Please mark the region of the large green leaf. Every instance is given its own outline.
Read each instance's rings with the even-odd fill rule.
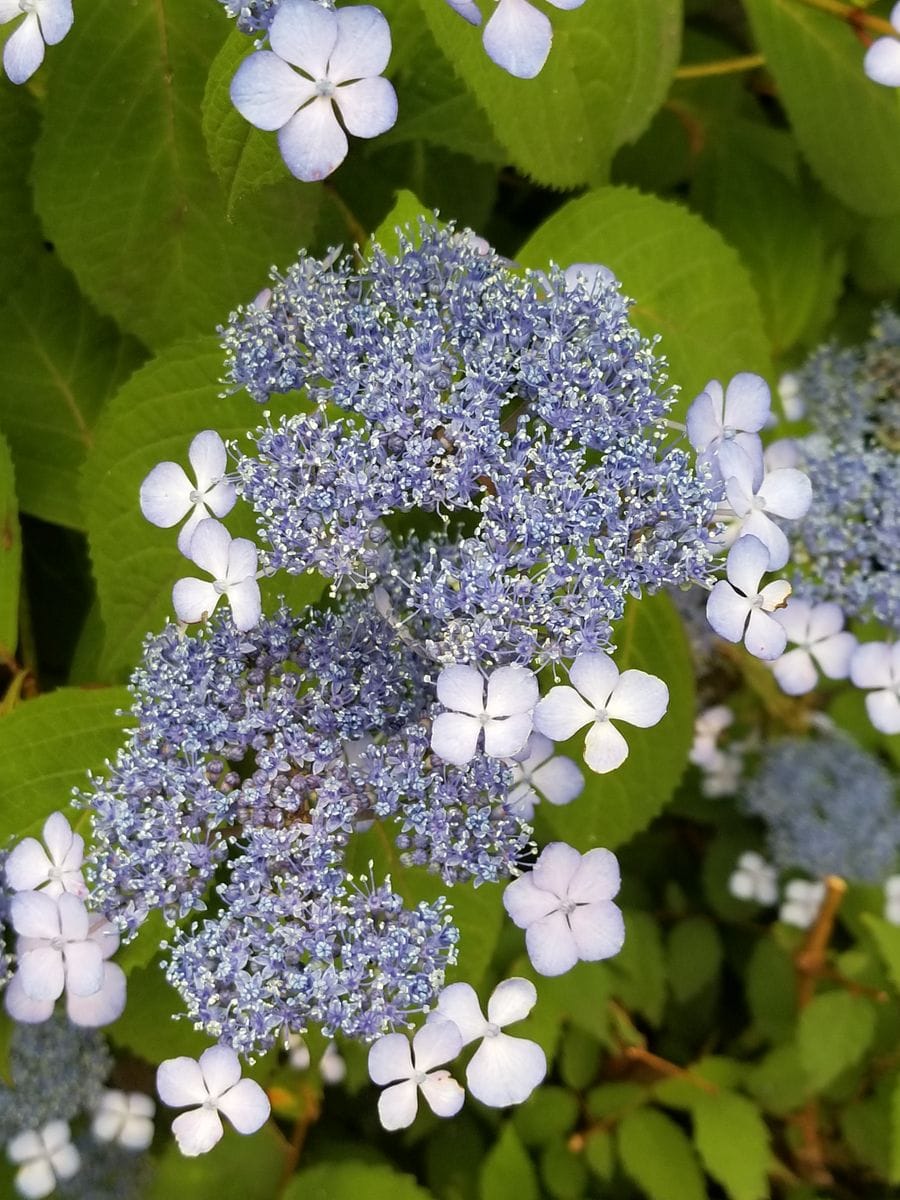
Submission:
[[[141,482],[158,461],[171,460],[187,465],[187,452],[192,436],[206,428],[215,428],[223,437],[240,436],[259,419],[259,411],[244,393],[221,398],[222,353],[215,338],[203,338],[173,346],[134,375],[110,404],[96,430],[95,445],[84,469],[83,490],[88,535],[106,637],[100,668],[102,678],[119,676],[135,663],[145,633],[157,631],[171,614],[171,588],[176,579],[194,570],[177,550],[175,530],[162,530],[144,521],[137,499]],[[269,598],[282,590],[297,604],[320,593],[321,581],[311,576],[299,580],[280,577],[266,584]],[[240,505],[226,519],[231,533],[253,537],[253,519],[248,507]]]
[[[516,256],[526,265],[544,269],[551,260],[565,267],[574,262],[600,262],[611,268],[622,282],[624,292],[635,300],[631,317],[645,335],[662,335],[661,350],[669,362],[671,380],[683,389],[682,408],[713,378],[725,380],[739,371],[770,372],[770,352],[756,292],[736,252],[710,226],[680,205],[622,187],[606,187],[566,203],[531,236]]]
[[[825,186],[849,207],[873,217],[900,211],[900,98],[895,90],[874,84],[862,71],[863,48],[849,24],[796,0],[745,0],[755,37],[778,86],[778,94],[785,107],[804,155]]]
[[[529,1156],[520,1141],[514,1124],[508,1121],[503,1127],[499,1137],[485,1158],[481,1168],[479,1183],[480,1200],[539,1200],[540,1194],[537,1174]]]
[[[257,193],[227,219],[229,192],[210,168],[200,122],[207,68],[218,52],[229,28],[217,5],[168,0],[123,5],[119,0],[95,0],[80,17],[55,55],[35,168],[36,206],[62,258],[97,305],[154,347],[215,327],[238,302],[250,298],[263,285],[267,264],[293,260],[298,247],[311,240],[324,193],[319,185],[302,187],[292,180]]]
[[[36,105],[26,90],[13,85],[0,73],[0,297],[6,296],[18,280],[29,270],[41,247],[41,231],[33,211],[28,176],[31,165],[33,144],[38,130],[38,114]]]
[[[870,1000],[842,990],[834,990],[816,996],[801,1012],[797,1032],[797,1041],[803,1070],[815,1090],[820,1090],[826,1087],[845,1071],[859,1061],[871,1044],[875,1031],[875,1012]]]
[[[702,1172],[696,1155],[687,1136],[673,1120],[656,1109],[642,1108],[625,1115],[618,1129],[617,1142],[620,1160],[625,1171],[652,1200],[704,1200],[706,1193]]]
[[[19,499],[22,510],[48,521],[74,528],[84,527],[77,479],[80,467],[93,442],[93,429],[104,403],[146,356],[141,346],[133,338],[121,335],[111,321],[100,316],[79,293],[74,280],[53,255],[43,251],[34,268],[8,296],[0,312],[3,336],[0,340],[0,421],[10,441],[17,469]]]
[[[21,704],[0,722],[0,840],[29,829],[55,810],[66,808],[72,788],[86,784],[86,771],[101,769],[107,758],[115,755],[128,720],[118,713],[130,703],[125,688],[82,689],[65,688]]]
[[[770,1194],[767,1178],[769,1162],[769,1133],[758,1107],[743,1095],[722,1091],[715,1095],[699,1092],[693,1108],[695,1144],[707,1170],[723,1187],[731,1200],[765,1200]]]
[[[577,10],[562,12],[548,7],[554,27],[554,43],[547,63],[537,79],[516,79],[489,61],[482,48],[480,31],[472,28],[446,5],[419,0],[421,10],[437,41],[488,117],[497,139],[517,167],[539,182],[560,188],[605,181],[615,149],[640,135],[663,100],[680,54],[681,0],[629,0],[627,20],[615,4],[586,4]],[[481,5],[487,17],[493,5]]]
[[[278,1194],[278,1184],[283,1171],[287,1143],[278,1133],[273,1124],[269,1123],[252,1136],[239,1136],[229,1128],[221,1142],[210,1153],[187,1159],[172,1142],[166,1149],[158,1161],[150,1187],[142,1194],[143,1200],[170,1200],[174,1197],[183,1197],[187,1200],[269,1200]]]
[[[18,640],[18,618],[22,547],[17,506],[14,470],[8,444],[0,434],[0,662],[14,658]]]
[[[281,1200],[432,1200],[432,1194],[419,1186],[411,1176],[402,1174],[387,1166],[358,1162],[328,1162],[298,1173],[290,1182],[281,1195]]]
[[[663,808],[676,788],[685,767],[692,738],[694,714],[693,672],[688,644],[679,617],[667,597],[660,595],[629,602],[624,619],[615,630],[617,648],[615,659],[619,669],[637,668],[661,677],[669,687],[669,709],[658,725],[650,729],[625,728],[630,753],[624,764],[614,771],[600,776],[584,768],[586,781],[583,793],[573,802],[565,807],[539,806],[540,821],[556,836],[584,851],[595,846],[617,847],[646,826]],[[583,756],[584,732],[578,734],[566,745],[566,752],[579,761]]]
[[[166,980],[159,959],[154,959],[143,966],[131,966],[131,944],[122,948],[119,957],[123,960],[128,976],[128,1001],[122,1015],[109,1029],[109,1035],[116,1044],[151,1062],[158,1063],[167,1058],[182,1055],[196,1058],[210,1043],[209,1035],[197,1031],[184,1015],[184,1003],[179,994]]]

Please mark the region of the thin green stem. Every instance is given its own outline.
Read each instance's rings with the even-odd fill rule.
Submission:
[[[759,54],[752,54],[679,67],[675,74],[675,80],[686,80],[731,74],[755,69],[765,65],[764,55]]]

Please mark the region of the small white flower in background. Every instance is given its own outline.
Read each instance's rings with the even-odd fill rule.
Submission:
[[[197,1061],[187,1057],[179,1057],[164,1061],[158,1068],[156,1081],[159,1097],[170,1107],[197,1106],[175,1118],[172,1129],[182,1155],[192,1157],[208,1152],[222,1138],[224,1130],[219,1113],[223,1113],[240,1134],[250,1134],[261,1128],[270,1115],[270,1104],[264,1091],[256,1081],[241,1078],[241,1067],[236,1052],[225,1046],[217,1045],[205,1050]]]
[[[892,37],[885,37],[875,40],[867,51],[864,60],[864,70],[866,75],[875,82],[890,87],[900,87],[900,41]],[[893,7],[889,20],[900,36],[900,2]]]
[[[535,807],[542,798],[551,804],[559,806],[568,804],[580,794],[584,786],[584,777],[575,763],[567,757],[554,755],[554,743],[542,734],[534,731],[512,765],[514,783],[507,800],[509,810],[526,822],[532,819]]]
[[[189,559],[213,576],[213,582],[187,577],[176,582],[173,589],[173,606],[180,621],[194,623],[210,616],[224,594],[229,603],[236,628],[243,631],[251,629],[258,623],[261,613],[261,599],[257,576],[257,547],[248,539],[231,537],[224,525],[213,519],[204,519],[198,524],[191,540]]]
[[[826,893],[825,883],[818,881],[792,880],[786,885],[784,899],[779,912],[779,919],[785,923],[803,929],[809,928],[817,917]]]
[[[436,1010],[428,1016],[428,1025],[442,1019],[451,1021],[461,1033],[463,1047],[481,1038],[481,1044],[469,1062],[466,1072],[467,1088],[475,1098],[492,1107],[503,1107],[524,1102],[546,1076],[546,1058],[540,1046],[530,1040],[511,1036],[502,1032],[503,1028],[524,1019],[536,1003],[538,993],[530,981],[516,976],[497,985],[488,1001],[486,1020],[483,1015],[474,989],[467,983],[453,983],[440,993]]]
[[[699,767],[709,770],[715,769],[723,757],[723,752],[717,747],[717,740],[721,733],[733,723],[734,715],[726,705],[716,705],[702,711],[695,719],[693,743],[689,753],[689,761]]]
[[[743,641],[748,651],[756,657],[769,661],[777,658],[783,653],[787,643],[787,635],[782,625],[771,614],[784,606],[791,592],[791,585],[785,580],[772,581],[760,590],[759,582],[768,568],[769,551],[761,541],[751,534],[738,539],[729,552],[726,565],[727,580],[719,580],[713,587],[707,602],[706,615],[711,628],[727,641],[737,643]]]
[[[748,851],[739,856],[736,868],[729,878],[728,886],[732,895],[741,900],[753,901],[766,906],[776,904],[778,897],[777,873],[774,867],[756,852]]]
[[[730,750],[719,752],[719,759],[704,772],[701,782],[701,793],[708,798],[718,798],[734,795],[737,791],[743,771],[743,756]]]
[[[658,678],[640,670],[630,669],[621,674],[609,655],[601,652],[582,652],[575,659],[569,671],[569,679],[574,686],[560,685],[553,687],[540,702],[534,712],[534,725],[537,730],[556,741],[564,741],[590,722],[585,744],[584,762],[595,772],[605,773],[619,767],[628,755],[628,746],[623,736],[611,722],[617,719],[644,729],[657,724],[666,712],[669,696],[667,685]]]
[[[291,1067],[297,1070],[304,1071],[308,1069],[311,1063],[311,1055],[309,1049],[301,1035],[294,1033],[288,1035],[286,1048],[288,1053],[288,1061]]]
[[[837,604],[829,602],[818,604],[792,597],[784,608],[773,614],[786,631],[788,641],[797,648],[788,651],[772,663],[773,674],[782,690],[788,695],[801,695],[813,690],[818,680],[818,669],[831,679],[845,679],[849,673],[851,659],[857,644],[854,635],[843,630],[844,614]]]
[[[341,1055],[335,1042],[331,1041],[327,1045],[318,1065],[320,1074],[324,1083],[329,1086],[339,1085],[346,1078],[347,1070],[346,1062]]]
[[[155,1103],[149,1096],[140,1092],[126,1093],[121,1090],[104,1090],[94,1109],[91,1131],[95,1139],[102,1142],[115,1142],[126,1149],[134,1151],[146,1150],[153,1140]]]
[[[25,18],[4,44],[3,63],[5,72],[12,83],[21,84],[27,81],[43,62],[45,46],[58,44],[69,31],[73,23],[73,13],[71,0],[0,0],[0,26],[21,17]]]
[[[514,923],[526,931],[526,946],[531,963],[540,974],[553,976],[565,973],[579,961],[598,961],[615,955],[623,946],[625,935],[624,920],[620,909],[611,901],[620,888],[619,866],[615,855],[605,849],[593,849],[582,855],[566,843],[554,842],[544,847],[532,870],[507,885],[503,895],[503,904]]]
[[[380,76],[387,66],[391,51],[390,27],[380,11],[367,5],[330,11],[311,0],[283,0],[269,27],[270,50],[255,52],[239,66],[229,90],[236,109],[256,128],[278,132],[279,149],[289,170],[302,181],[322,180],[339,166],[348,152],[347,133],[369,139],[387,131],[397,121],[397,96],[391,84]]]
[[[729,473],[725,480],[725,487],[728,503],[740,522],[740,536],[753,535],[765,544],[769,552],[768,570],[778,570],[787,563],[790,553],[788,542],[783,530],[772,520],[770,514],[787,519],[799,519],[808,511],[812,498],[812,488],[809,478],[802,472],[790,467],[778,469],[759,476],[754,473],[753,465],[745,455],[738,455],[726,466]]]
[[[762,465],[762,446],[759,432],[766,424],[771,408],[771,398],[768,386],[760,376],[746,372],[735,375],[724,390],[717,380],[712,380],[690,405],[686,417],[688,439],[698,453],[698,459],[711,465],[719,478],[725,479],[733,462],[740,459],[739,451],[745,455],[753,470],[760,470]]]
[[[884,885],[885,896],[884,919],[895,925],[900,925],[900,875],[894,875],[886,879]]]
[[[787,420],[792,422],[801,419],[805,411],[805,404],[800,393],[799,380],[795,374],[789,372],[782,374],[777,383],[777,389],[784,414]]]
[[[465,765],[475,756],[482,731],[484,735],[484,753],[490,757],[510,758],[522,750],[532,730],[532,712],[539,698],[537,680],[531,670],[518,666],[497,667],[488,678],[485,697],[485,679],[476,668],[464,665],[453,665],[442,670],[437,681],[437,699],[448,710],[433,718],[431,746],[438,756],[456,765]]]
[[[44,824],[42,834],[44,846],[34,838],[25,838],[10,852],[5,864],[6,881],[13,891],[41,890],[49,896],[57,897],[66,891],[82,899],[89,894],[81,871],[84,849],[83,837],[73,832],[67,818],[60,812],[55,812],[48,817]]]
[[[413,1037],[412,1048],[405,1034],[393,1033],[380,1038],[371,1046],[368,1059],[369,1074],[374,1083],[386,1087],[379,1097],[378,1110],[381,1123],[386,1130],[405,1128],[412,1124],[417,1114],[419,1089],[434,1113],[441,1117],[451,1117],[459,1111],[464,1101],[465,1091],[447,1071],[433,1069],[455,1058],[463,1046],[461,1032],[451,1020],[430,1020]]]
[[[67,1180],[76,1175],[81,1166],[81,1157],[72,1142],[68,1122],[55,1119],[36,1131],[26,1130],[10,1140],[7,1146],[7,1153],[10,1160],[19,1166],[15,1179],[15,1186],[20,1195],[30,1200],[39,1200],[50,1195],[55,1191],[58,1180]]]
[[[188,457],[196,477],[194,484],[180,465],[170,461],[159,463],[146,477],[140,487],[140,507],[145,518],[157,527],[170,528],[191,513],[178,535],[178,550],[189,557],[192,537],[200,521],[211,516],[223,517],[233,509],[237,497],[233,485],[225,479],[227,460],[224,442],[216,432],[208,430],[196,435],[189,446]]]
[[[874,727],[883,733],[890,735],[900,733],[900,641],[892,644],[884,642],[868,643],[858,646],[852,657],[850,665],[850,679],[857,688],[871,689],[865,699],[867,712]]]

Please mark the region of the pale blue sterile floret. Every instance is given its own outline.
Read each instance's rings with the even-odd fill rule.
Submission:
[[[834,873],[852,882],[880,883],[895,871],[900,843],[900,812],[897,808],[895,783],[889,771],[873,756],[848,739],[833,737],[781,740],[765,752],[759,769],[744,787],[742,802],[746,810],[766,822],[770,855],[778,869],[798,868],[816,877]]]
[[[530,79],[534,77],[542,70],[550,51],[553,33],[551,22],[545,14],[526,0],[493,0],[494,8],[486,24],[483,35],[484,48],[491,59],[515,77]],[[473,0],[445,0],[451,7],[472,25],[480,25],[482,18],[481,10]],[[585,0],[548,0],[557,9],[573,9],[581,6]]]
[[[58,44],[69,32],[74,20],[71,0],[0,0],[0,26],[22,18],[5,43],[3,51],[3,66],[8,78],[15,84],[22,84],[30,78],[43,62],[45,46]]]
[[[290,171],[302,181],[320,180],[334,171],[349,151],[346,133],[365,138],[376,137],[396,123],[397,99],[392,85],[382,77],[391,53],[391,37],[387,21],[378,9],[365,5],[332,10],[312,0],[283,0],[268,26],[269,49],[254,53],[240,65],[231,83],[231,98],[238,111],[259,129],[278,132],[279,149]]]
[[[800,465],[816,482],[809,512],[791,528],[792,560],[797,568],[793,583],[806,598],[837,603],[848,617],[875,618],[894,630],[900,630],[900,573],[895,569],[900,542],[900,317],[887,309],[878,314],[871,339],[859,347],[826,346],[816,351],[797,375],[798,391],[813,429],[809,435],[796,439]]]
[[[885,37],[876,39],[868,49],[864,59],[864,71],[869,78],[882,85],[896,88],[900,86],[900,2],[893,6],[890,16],[890,22],[897,31],[897,37]]]
[[[424,622],[427,653],[441,662],[532,665],[607,647],[627,597],[666,585],[706,581],[712,554],[709,542],[715,504],[708,484],[683,450],[664,446],[671,392],[662,387],[662,364],[628,320],[628,305],[612,278],[570,288],[562,272],[519,272],[463,235],[424,223],[403,236],[398,256],[372,246],[369,259],[303,259],[274,283],[268,306],[241,309],[224,332],[231,382],[259,400],[303,388],[302,411],[266,423],[251,435],[256,449],[237,458],[238,492],[255,508],[267,565],[294,573],[315,569],[331,579],[383,585],[401,619]],[[442,536],[409,538],[401,558],[383,561],[392,517],[415,511],[433,514]]]

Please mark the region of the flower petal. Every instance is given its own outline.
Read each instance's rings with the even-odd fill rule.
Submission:
[[[548,802],[557,806],[568,804],[580,794],[584,787],[584,776],[576,764],[570,759],[564,756],[555,756],[535,769],[532,776],[532,784]]]
[[[583,855],[580,863],[568,886],[568,899],[579,904],[591,904],[611,900],[619,891],[621,884],[619,864],[615,854],[605,848],[595,848]]]
[[[378,1113],[382,1126],[389,1131],[405,1128],[412,1124],[416,1117],[418,1105],[418,1086],[410,1079],[388,1087],[380,1094],[378,1102]]]
[[[179,1115],[172,1123],[172,1131],[182,1154],[187,1157],[196,1157],[211,1150],[221,1139],[224,1131],[221,1119],[214,1109],[198,1108]]]
[[[444,712],[434,718],[432,725],[431,748],[439,757],[458,766],[466,765],[475,755],[482,727],[477,718],[456,712]]]
[[[866,708],[872,725],[881,732],[888,735],[900,734],[900,697],[893,691],[884,690],[869,693],[865,699]]]
[[[203,1104],[210,1098],[199,1063],[193,1059],[185,1056],[180,1056],[161,1063],[157,1071],[156,1082],[157,1091],[161,1100],[171,1107],[180,1107],[193,1104]]]
[[[484,1035],[486,1024],[475,991],[469,984],[462,982],[449,985],[439,995],[435,1012],[437,1016],[453,1022],[460,1031],[463,1046]]]
[[[759,582],[763,574],[769,568],[769,553],[766,547],[759,539],[752,536],[742,536],[732,546],[727,557],[727,577],[729,582],[747,596],[752,597],[758,593]]]
[[[584,726],[595,719],[595,709],[584,700],[574,688],[567,685],[558,685],[553,687],[535,708],[533,719],[535,729],[556,741],[562,741],[567,739]]]
[[[767,473],[757,494],[764,500],[768,511],[787,519],[799,519],[807,513],[812,500],[812,486],[809,477],[803,472],[793,468],[782,468]]]
[[[559,909],[560,899],[552,892],[536,887],[531,872],[512,881],[505,889],[502,897],[504,906],[512,921],[520,928],[524,929],[536,921]]]
[[[228,1118],[238,1133],[248,1135],[255,1132],[263,1126],[270,1116],[271,1106],[264,1090],[256,1081],[249,1079],[242,1079],[218,1098],[218,1107]]]
[[[241,63],[231,81],[230,96],[235,108],[251,124],[260,130],[273,131],[282,128],[304,104],[316,95],[315,84],[297,72],[280,57],[271,51],[260,51],[252,54]],[[203,491],[214,476],[198,489]]]
[[[54,1001],[63,993],[66,981],[62,952],[49,946],[39,946],[20,955],[17,976],[24,991],[30,999],[42,1001],[50,1000]]]
[[[16,933],[24,937],[47,939],[57,937],[61,931],[59,902],[42,892],[18,892],[10,900],[10,921]]]
[[[173,608],[179,620],[189,624],[200,621],[210,616],[215,609],[221,597],[211,582],[192,577],[187,577],[177,581],[173,587],[172,598]]]
[[[694,449],[701,453],[707,449],[711,443],[722,435],[723,419],[723,391],[720,383],[714,380],[693,400],[686,413],[686,426],[688,438]]]
[[[669,693],[667,685],[658,677],[637,669],[629,669],[622,674],[607,704],[608,716],[614,720],[623,720],[637,727],[645,728],[653,726],[661,720],[668,707]]]
[[[15,1176],[15,1186],[18,1193],[27,1200],[40,1200],[51,1195],[56,1188],[56,1177],[50,1164],[46,1158],[42,1157],[30,1161],[21,1167]]]
[[[237,1055],[232,1048],[222,1045],[215,1045],[205,1050],[199,1057],[198,1065],[208,1094],[211,1099],[216,1100],[237,1083],[241,1077],[241,1066]]]
[[[256,580],[251,578],[228,586],[227,596],[235,626],[239,631],[246,631],[253,628],[258,624],[261,617],[261,596],[259,584]]]
[[[420,1086],[427,1103],[436,1116],[447,1118],[456,1115],[464,1105],[465,1091],[447,1071],[443,1070],[429,1074]]]
[[[446,708],[473,716],[479,716],[485,711],[484,698],[484,678],[474,667],[460,664],[444,668],[438,677],[436,688],[438,701]]]
[[[338,123],[331,100],[323,96],[318,96],[297,112],[279,132],[278,139],[282,157],[292,174],[304,182],[318,181],[332,173],[346,157],[348,146],[346,135]]]
[[[194,471],[198,491],[205,492],[225,474],[227,469],[227,458],[225,445],[220,435],[215,430],[206,430],[196,434],[191,443],[187,454]]]
[[[466,1078],[469,1090],[475,1098],[492,1107],[502,1107],[523,1102],[545,1078],[547,1067],[543,1050],[535,1042],[502,1033],[484,1040],[467,1067]]]
[[[584,759],[587,766],[596,773],[605,773],[614,770],[622,764],[628,756],[629,750],[626,740],[610,721],[596,722],[588,731],[585,743]]]
[[[890,87],[900,87],[900,43],[893,37],[878,38],[868,49],[863,61],[863,68],[866,75],[875,82]]]
[[[773,662],[772,667],[774,676],[780,687],[787,695],[796,696],[806,694],[814,689],[818,681],[818,674],[809,652],[801,647],[784,654]]]
[[[161,528],[168,528],[179,522],[192,507],[190,496],[192,489],[191,481],[181,466],[173,462],[166,461],[158,464],[146,477],[141,484],[139,495],[140,509],[146,520]]]
[[[413,1053],[416,1071],[427,1072],[454,1059],[462,1050],[462,1036],[456,1024],[449,1020],[435,1020],[420,1027],[413,1040]]]
[[[405,1035],[398,1033],[391,1033],[378,1038],[370,1048],[368,1058],[368,1069],[370,1077],[377,1085],[384,1086],[398,1080],[410,1079],[414,1072],[409,1041]]]
[[[825,675],[831,679],[846,679],[849,673],[850,664],[857,645],[855,636],[846,630],[819,641],[811,647],[811,654]]]
[[[227,576],[232,538],[225,526],[215,519],[207,518],[199,523],[191,541],[190,552],[190,559],[217,580],[224,580]]]
[[[32,890],[47,882],[52,864],[41,844],[35,838],[26,838],[10,852],[5,864],[5,873],[8,886],[15,892]]]
[[[376,77],[345,84],[336,89],[333,97],[347,131],[357,137],[372,138],[384,133],[396,123],[398,112],[398,103],[395,90],[389,81],[380,77]],[[346,12],[357,10],[340,10]]]
[[[572,933],[580,960],[590,962],[603,960],[613,956],[621,950],[625,939],[625,929],[623,916],[619,907],[610,900],[578,906],[568,917]]]
[[[761,511],[755,509],[741,523],[741,541],[744,537],[752,536],[764,544],[768,552],[767,570],[778,570],[787,563],[790,553],[787,538],[779,526]]]
[[[65,37],[71,28],[74,20],[73,10],[71,0],[52,0],[52,2],[41,4],[39,11],[39,18],[42,36],[47,45],[56,45]]]
[[[57,900],[61,935],[69,941],[78,941],[87,938],[89,929],[89,918],[83,900],[73,895],[64,892]]]
[[[19,972],[17,971],[6,987],[4,997],[5,1008],[14,1021],[31,1024],[44,1022],[50,1017],[55,1006],[55,999],[36,1000],[27,995],[23,987]]]
[[[850,677],[853,684],[859,688],[878,688],[891,687],[893,683],[892,663],[889,644],[882,642],[871,642],[858,647],[851,660]]]
[[[765,424],[771,410],[771,394],[767,383],[761,376],[747,372],[741,372],[733,377],[727,386],[725,393],[723,416],[723,427],[750,432],[758,432]]]
[[[502,718],[490,720],[484,725],[484,750],[489,757],[500,758],[511,758],[524,747],[532,730],[533,722],[532,716],[529,712]],[[464,717],[471,722],[474,718]]]
[[[367,80],[375,76],[380,76],[388,64],[392,46],[390,26],[381,11],[372,6],[362,5],[337,10],[337,38],[328,63],[328,77],[337,85],[349,80]]]
[[[41,65],[44,57],[44,41],[41,35],[37,15],[32,12],[27,15],[24,20],[14,31],[5,43],[3,53],[3,63],[5,71],[10,81],[15,84],[21,84],[27,81]]]
[[[487,714],[493,717],[502,717],[530,713],[539,700],[539,692],[536,678],[533,672],[523,667],[514,665],[501,667],[492,672],[488,680],[486,701],[484,707]]]
[[[563,842],[556,841],[546,845],[539,856],[531,873],[535,886],[554,895],[561,900],[567,898],[569,887],[582,862],[582,856],[575,848]]]
[[[487,1011],[488,1021],[501,1027],[510,1025],[526,1018],[537,1001],[537,992],[535,986],[530,980],[519,977],[513,977],[500,982],[496,987],[488,1000]]]
[[[578,960],[577,947],[568,922],[564,914],[558,910],[530,925],[526,931],[526,949],[532,965],[537,972],[548,977],[561,975],[571,969]]]
[[[751,608],[751,602],[738,592],[726,580],[719,580],[713,587],[707,600],[706,615],[710,627],[721,637],[736,644],[742,640]]]
[[[552,39],[552,28],[548,18],[525,0],[500,0],[484,29],[483,46],[489,57],[498,65],[517,78],[531,79],[540,72],[548,56]]]
[[[106,962],[104,966],[104,978],[100,990],[90,996],[82,997],[67,993],[67,1013],[71,1022],[82,1027],[95,1028],[109,1024],[118,1019],[124,1010],[126,1001],[127,987],[125,974],[117,964]]]
[[[751,654],[764,661],[776,660],[784,651],[786,646],[786,635],[782,627],[771,615],[758,609],[752,609],[744,639],[746,647]]]
[[[315,80],[327,78],[328,63],[337,41],[339,27],[337,14],[310,0],[288,0],[279,6],[269,30],[269,41],[273,51],[284,60],[302,69]]]
[[[605,707],[619,680],[619,670],[610,655],[600,652],[582,652],[575,659],[569,672],[570,683],[596,708]]]
[[[104,961],[98,944],[91,940],[67,942],[63,952],[65,967],[66,988],[71,995],[86,997],[95,994],[102,987],[104,976]]]

